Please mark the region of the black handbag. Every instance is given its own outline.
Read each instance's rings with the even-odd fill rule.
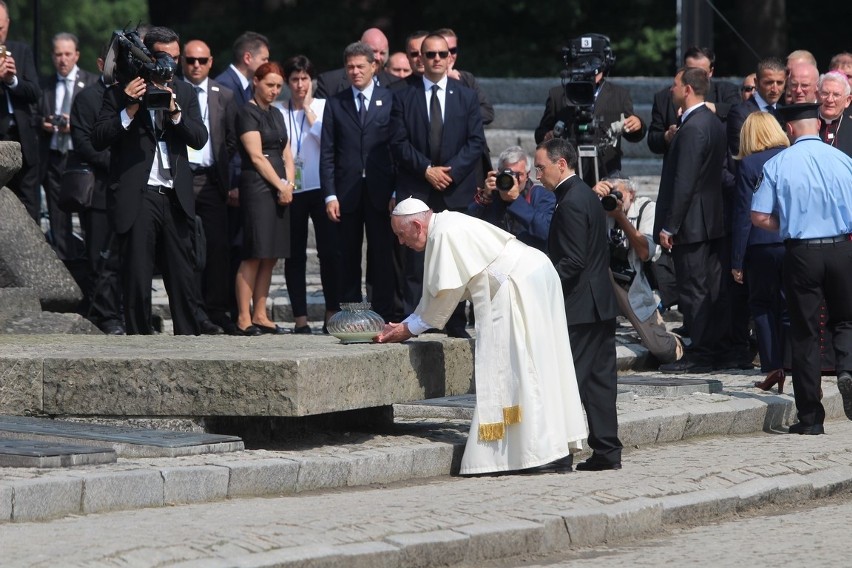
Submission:
[[[58,203],[60,209],[68,213],[77,212],[82,212],[91,207],[95,183],[95,176],[91,169],[85,166],[78,166],[80,167],[68,168],[63,172],[61,179]]]

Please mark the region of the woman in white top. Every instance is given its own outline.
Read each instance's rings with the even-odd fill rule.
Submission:
[[[299,334],[312,334],[307,318],[306,279],[308,220],[312,221],[314,227],[317,251],[320,264],[320,274],[325,303],[325,322],[340,309],[337,288],[337,270],[336,247],[332,246],[333,226],[326,214],[323,195],[320,189],[319,167],[322,118],[325,103],[325,99],[314,99],[312,95],[314,71],[312,63],[304,55],[297,55],[287,60],[284,65],[285,80],[291,91],[291,99],[283,103],[275,103],[283,113],[296,167],[295,187],[290,210],[290,231],[291,254],[285,261],[285,279],[292,307],[295,325],[293,332]]]

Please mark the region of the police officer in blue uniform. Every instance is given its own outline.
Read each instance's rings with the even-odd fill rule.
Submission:
[[[767,162],[752,201],[752,222],[760,228],[780,232],[786,247],[783,268],[792,335],[792,368],[798,423],[789,426],[789,434],[824,434],[825,411],[821,402],[819,332],[819,306],[824,297],[829,315],[829,326],[833,330],[838,382],[848,416],[852,407],[852,307],[852,204],[852,159],[841,151],[821,142],[819,135],[818,104],[795,104],[779,109],[793,145]]]

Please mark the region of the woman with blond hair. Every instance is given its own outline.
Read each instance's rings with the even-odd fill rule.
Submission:
[[[731,266],[734,279],[739,284],[747,283],[750,309],[756,328],[761,366],[761,371],[768,373],[764,381],[755,383],[755,387],[766,390],[777,384],[779,393],[783,393],[785,377],[783,359],[785,337],[789,328],[789,319],[787,315],[783,293],[782,264],[785,248],[779,233],[770,232],[752,225],[751,214],[752,197],[760,183],[763,166],[767,161],[789,146],[789,141],[774,115],[762,112],[754,112],[747,117],[741,129],[739,154],[734,158],[739,161],[737,172],[737,182],[732,211],[733,235]]]

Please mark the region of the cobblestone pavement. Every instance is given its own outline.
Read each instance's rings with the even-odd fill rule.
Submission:
[[[438,477],[416,483],[383,485],[272,498],[235,499],[222,502],[71,517],[48,522],[0,524],[0,547],[4,565],[15,566],[179,566],[298,566],[307,561],[323,566],[392,566],[456,564],[490,558],[603,544],[614,546],[637,535],[659,532],[666,524],[706,520],[765,503],[804,503],[812,498],[850,490],[852,482],[851,422],[833,421],[827,426],[830,435],[812,437],[762,433],[739,436],[713,437],[631,451],[625,455],[623,471],[611,472],[465,478]]]

